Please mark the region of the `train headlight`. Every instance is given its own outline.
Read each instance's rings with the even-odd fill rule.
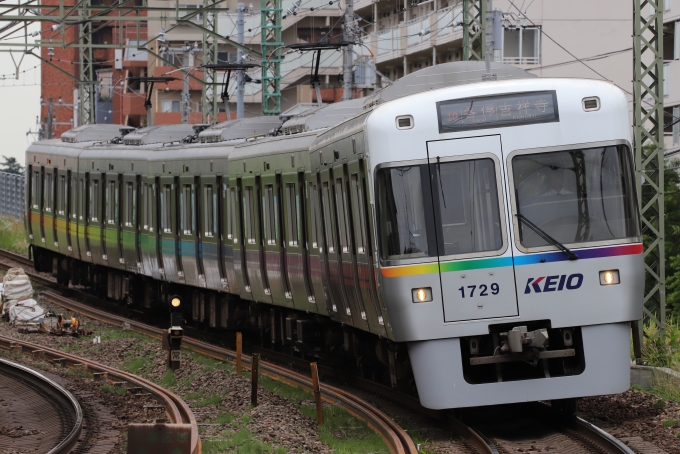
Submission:
[[[603,285],[614,285],[620,283],[619,270],[606,270],[599,272],[600,284]]]
[[[420,288],[412,289],[412,300],[414,303],[427,302],[432,301],[432,289],[429,287],[425,288]]]
[[[180,296],[173,296],[171,299],[171,306],[174,308],[178,308],[181,304],[181,299],[178,297]]]

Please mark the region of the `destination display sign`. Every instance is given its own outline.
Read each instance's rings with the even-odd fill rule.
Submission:
[[[552,122],[560,121],[555,90],[539,92],[516,93],[507,95],[480,97],[444,101],[437,103],[439,126],[440,133],[453,132],[473,129],[492,128]]]

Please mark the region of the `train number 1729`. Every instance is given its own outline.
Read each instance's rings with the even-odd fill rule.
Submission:
[[[476,292],[478,297],[479,296],[497,295],[500,289],[498,283],[493,283],[488,286],[484,284],[478,285],[463,286],[458,289],[461,293],[462,298],[470,297],[474,297]]]

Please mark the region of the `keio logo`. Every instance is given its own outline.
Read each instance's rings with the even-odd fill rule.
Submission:
[[[529,278],[526,285],[524,294],[535,293],[561,291],[565,289],[570,290],[574,290],[580,288],[583,282],[583,275],[579,273],[568,275],[562,275],[544,276],[536,278]]]

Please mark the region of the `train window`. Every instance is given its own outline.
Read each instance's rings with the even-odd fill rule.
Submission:
[[[438,203],[436,213],[438,232],[439,255],[449,255],[474,253],[499,250],[503,245],[498,197],[498,187],[496,179],[496,167],[493,159],[445,162],[432,165],[432,180],[435,203]]]
[[[431,201],[431,192],[429,186],[429,173],[427,167],[413,165],[401,167],[379,169],[377,176],[377,198],[379,202],[378,211],[380,231],[380,247],[381,257],[388,260],[409,259],[427,257],[436,253],[435,233],[425,218],[432,216]]]
[[[592,148],[516,155],[512,160],[513,181],[518,213],[556,240],[564,244],[629,239],[640,237],[637,200],[631,153],[625,145]],[[552,247],[537,233],[522,222],[519,228],[519,240],[524,247]]]
[[[65,213],[67,201],[67,184],[65,175],[60,175],[59,184],[59,192],[57,200],[58,200],[58,214],[64,215]]]
[[[71,217],[75,219],[77,218],[77,210],[78,206],[77,201],[77,178],[72,176],[71,181],[70,195],[71,201]]]
[[[329,252],[335,252],[334,237],[332,230],[330,209],[329,205],[330,201],[330,191],[328,182],[323,182],[322,189],[322,205],[324,220],[325,234],[326,232],[327,247]]]
[[[192,185],[183,185],[182,195],[180,199],[180,209],[182,214],[181,221],[182,226],[182,230],[185,235],[191,235],[193,232],[193,221],[194,203],[192,195]]]
[[[40,183],[40,172],[38,171],[33,172],[32,184],[32,188],[31,192],[32,202],[31,204],[34,209],[39,209],[39,205]]]
[[[263,219],[265,230],[265,236],[267,240],[267,244],[272,245],[276,245],[276,220],[277,222],[275,211],[275,201],[273,185],[265,185],[265,201]]]
[[[126,212],[125,221],[125,226],[131,227],[133,224],[134,215],[135,207],[134,187],[132,182],[126,182],[125,193],[125,214]]]
[[[90,188],[90,214],[92,222],[98,222],[99,204],[99,180],[92,180]]]
[[[318,207],[317,186],[311,183],[308,183],[310,190],[310,221],[311,227],[310,231],[311,235],[312,248],[318,248],[317,235],[317,213]]]
[[[244,209],[244,213],[245,229],[247,241],[251,244],[255,244],[254,212],[254,208],[253,187],[248,185],[245,192]]]
[[[171,200],[171,185],[167,184],[163,186],[163,189],[160,195],[161,205],[161,210],[162,228],[163,232],[168,233],[172,233]]]
[[[214,195],[212,185],[206,185],[204,188],[204,215],[205,237],[213,237],[216,230],[214,226],[214,221],[215,217],[214,214],[217,210],[216,209],[216,202],[217,204],[216,192]]]
[[[116,182],[113,180],[108,181],[108,186],[106,196],[106,202],[107,224],[115,224],[116,222],[117,206],[118,202],[117,197]]]
[[[146,205],[147,209],[145,211],[145,223],[148,228],[149,232],[153,232],[153,228],[154,198],[155,194],[154,193],[154,184],[146,184]]]
[[[287,214],[287,236],[290,246],[298,246],[298,220],[299,216],[296,192],[294,183],[286,183],[286,194],[288,207]]]
[[[342,178],[337,178],[335,184],[336,210],[339,231],[340,245],[342,252],[344,253],[349,251],[348,242],[349,237],[348,232],[348,223],[346,206]]]
[[[53,177],[52,173],[46,172],[45,175],[44,198],[44,209],[47,213],[52,211],[52,192],[53,186],[52,177]]]
[[[365,214],[363,210],[364,204],[362,188],[360,187],[359,182],[358,174],[351,174],[351,184],[353,211],[356,217],[355,221],[356,235],[356,246],[358,254],[364,254],[366,245],[366,229]]]
[[[236,192],[234,188],[230,188],[229,191],[227,201],[228,205],[227,210],[228,219],[227,217],[227,239],[234,239],[233,234],[234,230],[236,211],[237,213],[236,204]]]

